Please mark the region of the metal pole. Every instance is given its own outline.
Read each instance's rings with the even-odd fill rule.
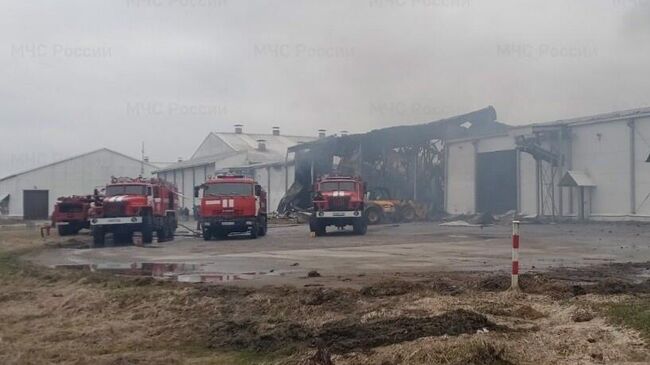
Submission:
[[[271,167],[269,166],[267,166],[267,212],[271,212]]]
[[[516,207],[516,213],[519,214],[521,213],[521,151],[518,149],[515,150],[516,156],[516,200],[517,198]]]
[[[579,187],[580,195],[580,218],[581,220],[585,220],[586,219],[585,204],[585,200],[584,187],[582,186]]]
[[[519,271],[519,228],[520,222],[515,219],[512,223],[512,267],[511,282],[511,286],[510,290],[519,291],[519,285],[518,281]]]
[[[565,150],[563,144],[564,134],[564,130],[562,126],[558,134],[558,141],[557,148],[559,152],[559,162],[558,160],[559,168],[559,179],[561,179],[564,174],[564,162]],[[563,191],[562,187],[558,187],[559,199],[558,203],[559,205],[559,209],[558,214],[560,218],[563,216]]]
[[[535,161],[536,171],[536,213],[537,217],[540,217],[542,209],[541,208],[541,190],[540,192],[541,180],[540,161],[536,159]]]
[[[478,152],[478,140],[473,140],[472,144],[474,148],[474,175],[473,179],[474,183],[474,207],[473,211],[478,214],[479,206],[479,195],[478,197],[479,187],[478,185],[479,181]]]
[[[449,148],[445,142],[443,149],[443,157],[442,161],[443,165],[443,206],[444,212],[448,212],[448,168],[449,152]]]
[[[414,158],[414,171],[413,190],[413,200],[416,201],[417,201],[417,175],[418,155],[417,151],[415,151]]]
[[[288,170],[289,162],[288,164],[289,158],[289,151],[287,151],[285,155],[285,163],[284,167],[285,171],[285,194],[287,193],[289,188],[288,185],[288,174],[289,174]],[[295,165],[295,155],[294,157],[294,167]]]
[[[144,145],[144,141],[142,141],[141,150],[141,164],[140,175],[143,176],[144,176],[144,162],[145,154]]]
[[[636,212],[636,169],[635,162],[636,164],[635,137],[635,119],[631,119],[628,123],[630,135],[629,137],[630,155],[629,160],[630,158],[630,213],[635,216]]]

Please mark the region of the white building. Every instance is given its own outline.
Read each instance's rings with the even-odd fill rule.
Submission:
[[[58,197],[72,195],[87,195],[92,194],[94,189],[106,185],[110,180],[111,176],[127,176],[136,177],[144,170],[143,176],[150,176],[155,167],[149,164],[106,148],[96,150],[15,174],[0,179],[0,206],[4,215],[29,219],[47,219],[52,212],[54,204]]]
[[[183,197],[182,205],[190,209],[199,203],[193,194],[193,188],[205,182],[209,177],[221,172],[241,172],[254,177],[267,192],[268,204],[271,212],[275,210],[288,187],[293,183],[294,173],[293,168],[293,157],[287,155],[287,149],[297,144],[312,141],[317,137],[299,136],[287,136],[280,133],[279,127],[273,127],[271,134],[256,134],[244,133],[242,125],[235,125],[235,131],[231,133],[214,132],[209,134],[199,146],[190,159],[169,165],[155,172],[159,177],[176,184]]]
[[[447,150],[445,209],[452,214],[482,212],[500,213],[514,210],[524,215],[541,216],[571,217],[601,220],[650,219],[650,164],[645,162],[650,150],[650,108],[638,109],[530,125],[511,127],[506,133],[482,138],[448,141]]]

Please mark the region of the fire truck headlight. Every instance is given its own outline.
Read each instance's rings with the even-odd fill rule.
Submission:
[[[137,218],[136,217],[132,217],[131,220],[132,222],[136,222],[137,220]]]
[[[97,223],[98,220],[95,218],[93,218],[92,221],[92,223]]]
[[[354,210],[354,215],[357,216],[359,216],[360,213],[357,209],[355,212]]]
[[[318,214],[318,216],[322,217],[323,215],[324,217],[324,212],[323,211],[319,211]]]

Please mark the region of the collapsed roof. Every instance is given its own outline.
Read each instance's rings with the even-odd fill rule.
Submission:
[[[411,125],[406,125],[376,129],[366,133],[343,136],[331,136],[311,142],[299,144],[289,148],[288,152],[296,152],[301,150],[312,149],[329,145],[336,151],[339,144],[346,145],[353,143],[361,144],[365,148],[371,147],[384,148],[392,148],[411,145],[419,145],[427,143],[433,139],[444,140],[494,135],[507,131],[508,125],[496,121],[497,116],[495,109],[491,106],[482,109],[468,113],[423,124]]]
[[[496,110],[491,106],[473,112],[418,125],[406,125],[373,130],[367,133],[342,136],[331,136],[290,147],[287,153],[295,153],[295,177],[293,186],[288,190],[278,209],[280,213],[308,208],[310,204],[309,189],[317,177],[335,171],[340,173],[362,177],[370,189],[377,188],[388,190],[394,199],[407,199],[424,203],[431,212],[441,209],[443,186],[444,143],[448,140],[453,139],[478,137],[504,134],[509,126],[496,121]]]

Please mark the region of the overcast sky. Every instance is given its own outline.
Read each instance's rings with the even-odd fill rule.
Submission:
[[[632,108],[650,106],[650,0],[375,0],[341,1],[303,0],[112,0],[46,1],[2,0],[0,4],[0,176],[105,146],[138,158],[142,141],[153,162],[188,158],[209,131],[231,131],[233,123],[242,123],[249,132],[268,132],[277,124],[285,134],[314,135],[320,127],[332,134],[344,129],[354,132],[399,124],[424,122],[493,105],[501,121],[515,125]]]

